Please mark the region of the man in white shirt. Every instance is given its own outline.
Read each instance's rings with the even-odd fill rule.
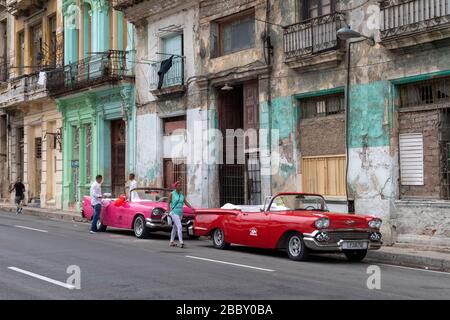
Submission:
[[[99,218],[102,205],[102,201],[101,203],[102,197],[101,187],[102,179],[102,175],[97,175],[96,177],[96,181],[93,182],[90,188],[90,190],[91,204],[94,209],[94,213],[93,215],[90,233],[96,233],[97,231],[97,223]]]
[[[134,173],[130,173],[129,176],[129,185],[130,197],[131,201],[135,201],[140,200],[139,196],[137,192],[131,192],[138,187],[137,181],[135,179],[135,175]]]

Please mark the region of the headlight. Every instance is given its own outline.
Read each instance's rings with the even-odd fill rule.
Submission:
[[[155,208],[152,210],[152,214],[155,216],[159,216],[164,214],[164,213],[163,209],[159,208]]]
[[[382,221],[379,219],[374,219],[368,222],[369,227],[375,229],[379,229],[381,227]]]
[[[317,229],[329,228],[330,223],[328,218],[318,218],[320,219],[316,220],[314,224]]]

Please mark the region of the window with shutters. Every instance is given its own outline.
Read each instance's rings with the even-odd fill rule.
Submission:
[[[424,164],[423,141],[423,137],[422,133],[408,133],[404,134],[400,134],[399,138],[400,156],[400,165],[401,185],[424,185]]]
[[[450,199],[449,149],[450,141],[450,77],[444,77],[430,80],[411,83],[399,86],[398,90],[399,94],[399,136],[400,198],[411,198]]]

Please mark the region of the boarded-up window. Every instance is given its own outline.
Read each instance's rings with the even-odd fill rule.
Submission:
[[[423,141],[423,137],[422,133],[408,133],[399,135],[400,155],[400,163],[401,185],[424,185],[424,168]]]
[[[303,191],[307,193],[318,193],[327,196],[345,197],[346,193],[346,177],[345,173],[346,169],[346,155],[334,155],[332,156],[325,156],[303,157],[302,160],[302,173]]]
[[[176,129],[186,129],[186,116],[178,116],[176,117],[172,117],[163,119],[164,131],[164,135],[172,135]]]

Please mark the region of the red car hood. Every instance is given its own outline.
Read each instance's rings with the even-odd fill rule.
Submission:
[[[306,211],[300,210],[302,211],[290,211],[290,215],[298,216],[302,216],[309,215],[318,217],[327,217],[330,221],[330,229],[341,228],[368,228],[368,222],[374,217],[365,215],[358,215],[338,213],[329,212],[313,211]]]

